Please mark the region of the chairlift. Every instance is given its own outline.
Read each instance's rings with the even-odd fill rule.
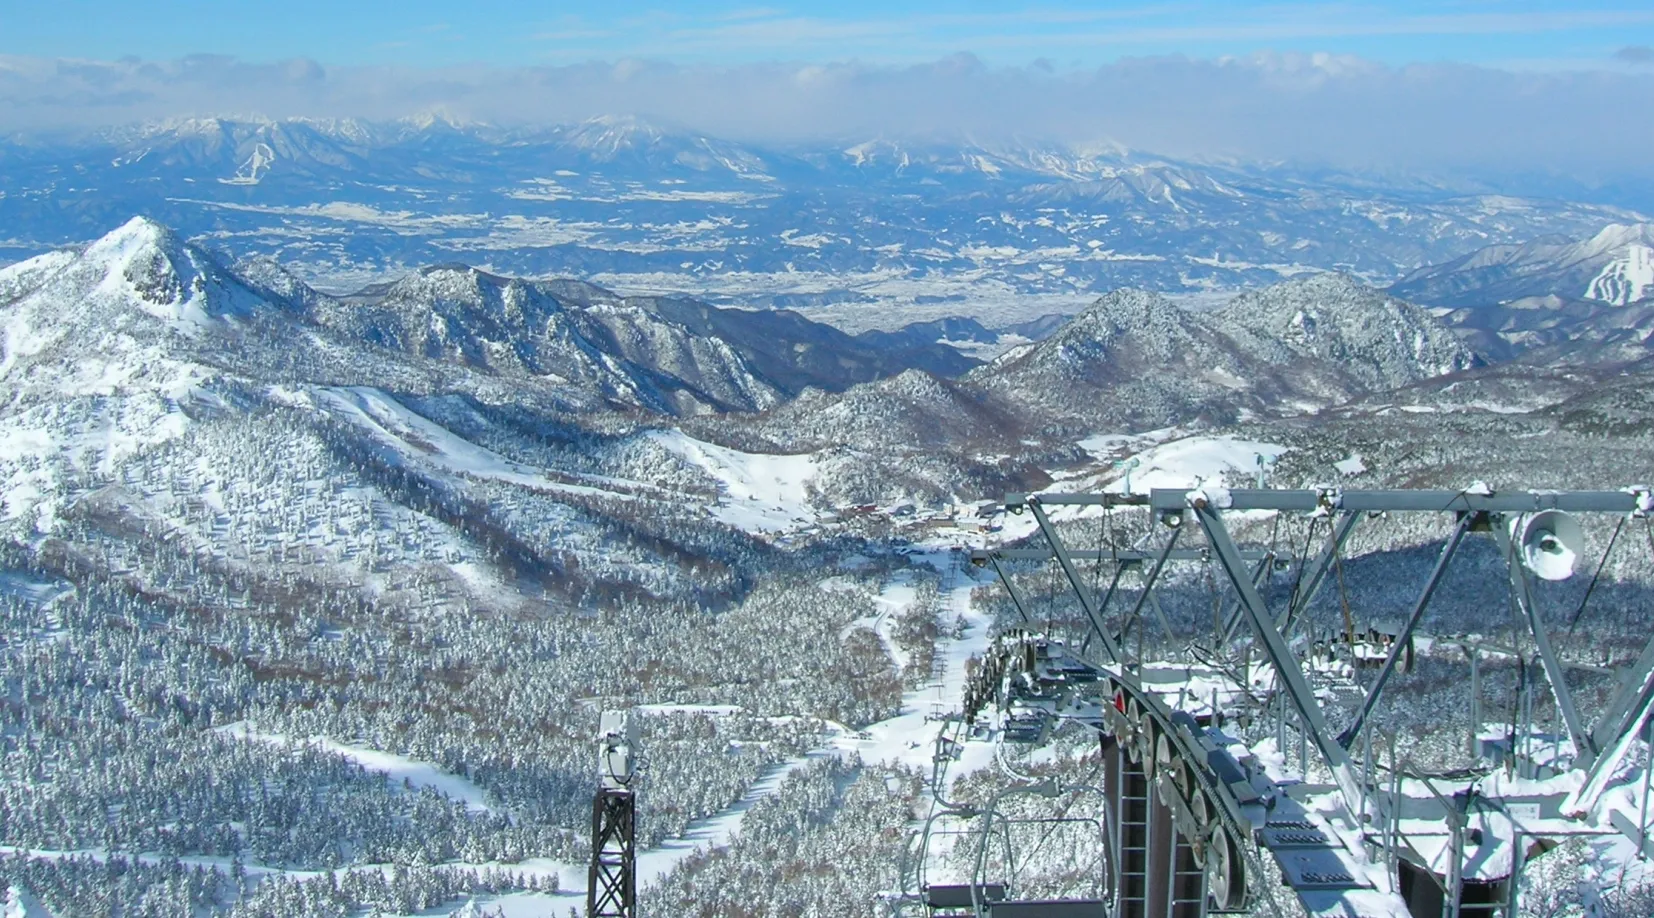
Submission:
[[[939,856],[954,850],[958,839],[968,839],[974,834],[968,823],[981,814],[969,806],[938,810],[929,817],[916,839],[917,845],[910,843],[908,850],[912,858],[911,871],[904,870],[904,880],[911,878],[912,886],[904,882],[904,888],[919,890],[917,898],[928,918],[972,918],[985,913],[978,910],[1007,899],[1007,885],[1002,882],[960,882],[955,875],[932,881],[932,870]],[[939,827],[938,819],[958,820],[966,824],[956,827]],[[954,839],[952,843],[941,845],[936,843],[944,839]]]
[[[1088,791],[1106,799],[1100,789],[1087,785],[1073,785],[1062,789],[1049,780],[1008,789],[997,794],[982,811],[984,819],[978,838],[977,862],[971,885],[980,890],[1002,885],[1006,894],[997,900],[989,900],[979,895],[975,902],[975,918],[1108,918],[1114,891],[1108,861],[1111,844],[1103,818],[1092,816],[1056,816],[1012,817],[1000,812],[1000,805],[1010,796],[1031,795],[1052,798],[1068,793]],[[1056,829],[1063,825],[1086,825],[1096,832],[1098,860],[1091,871],[1092,883],[1087,895],[1062,898],[1025,898],[1018,894],[1019,872],[1042,847]],[[1004,850],[1006,882],[986,880],[990,844],[997,837]],[[1016,826],[1044,827],[1036,844],[1019,858],[1012,841],[1012,829]]]

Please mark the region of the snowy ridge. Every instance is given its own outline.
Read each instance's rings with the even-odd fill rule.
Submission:
[[[1318,275],[1245,293],[1219,311],[1188,313],[1158,294],[1128,289],[1109,294],[1042,342],[1009,353],[965,378],[1003,398],[1091,425],[1102,419],[1139,429],[1186,422],[1198,416],[1234,420],[1243,415],[1314,409],[1341,402],[1365,391],[1379,390],[1473,367],[1479,360],[1454,334],[1422,309],[1338,275]]]
[[[1575,242],[1537,241],[1524,244],[1489,246],[1447,262],[1422,268],[1402,278],[1390,289],[1398,295],[1427,305],[1484,309],[1525,299],[1553,296],[1574,300],[1583,299],[1624,307],[1645,298],[1654,286],[1654,223],[1620,224],[1614,222],[1587,239]]]

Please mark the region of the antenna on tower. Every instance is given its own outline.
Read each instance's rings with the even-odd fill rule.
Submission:
[[[1268,455],[1260,452],[1255,454],[1255,458],[1257,466],[1256,481],[1256,488],[1263,489],[1267,486],[1269,473],[1276,461],[1276,456]]]
[[[1124,472],[1122,493],[1126,495],[1131,495],[1131,475],[1133,470],[1139,467],[1140,461],[1138,458],[1134,457],[1127,460],[1119,460],[1114,463],[1115,468],[1123,468]]]
[[[587,918],[634,918],[637,914],[635,832],[636,794],[630,786],[635,775],[638,740],[637,723],[631,711],[603,711],[600,716],[598,739],[599,786],[594,797],[591,857],[588,879]]]

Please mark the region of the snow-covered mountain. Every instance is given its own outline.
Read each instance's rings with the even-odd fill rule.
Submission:
[[[794,312],[727,309],[679,298],[623,297],[592,285],[566,280],[536,282],[500,277],[461,264],[425,267],[392,284],[372,288],[341,300],[327,300],[312,311],[319,322],[384,347],[507,374],[527,374],[562,383],[582,382],[609,398],[675,414],[711,411],[753,411],[770,407],[811,387],[835,391],[915,366],[944,375],[958,375],[976,364],[955,350],[932,341],[896,348],[870,346]]]
[[[1313,411],[1372,390],[1386,389],[1473,366],[1477,357],[1426,311],[1342,276],[1329,274],[1276,285],[1240,296],[1218,312],[1190,313],[1156,294],[1131,290],[1108,294],[1045,341],[1008,354],[966,378],[1005,399],[1046,407],[1081,424],[1088,417],[1116,417],[1138,427],[1181,422],[1198,417],[1230,421],[1244,414]]]
[[[1614,306],[1625,306],[1654,296],[1654,224],[1641,223],[1629,225],[1612,224],[1584,241],[1543,240],[1517,245],[1492,245],[1444,263],[1419,269],[1393,284],[1391,292],[1427,305],[1453,307],[1489,307],[1536,297],[1557,297],[1569,300],[1590,300]]]
[[[133,220],[76,253],[56,251],[22,262],[0,272],[0,303],[6,309],[0,375],[10,386],[69,395],[96,394],[137,380],[151,390],[182,395],[195,382],[197,356],[258,335],[262,321],[282,321],[293,308],[285,300],[268,301],[206,253],[186,243],[165,227],[140,218]]]
[[[773,167],[762,153],[741,145],[693,133],[669,130],[634,116],[602,116],[549,133],[549,159],[567,158],[568,164],[586,167],[605,166],[651,171],[667,176],[683,173],[710,173],[760,182],[774,180],[770,173]]]
[[[527,375],[556,383],[585,387],[616,403],[630,402],[670,414],[700,410],[757,410],[774,404],[781,397],[774,387],[759,379],[739,354],[721,339],[697,334],[621,303],[597,309],[570,308],[541,286],[456,265],[421,268],[373,297],[331,302],[315,313],[321,324],[396,351],[509,375]]]
[[[8,227],[0,259],[25,257],[50,246],[85,243],[131,213],[143,213],[235,256],[276,255],[298,274],[332,290],[349,290],[423,265],[461,260],[501,275],[572,276],[630,292],[670,293],[741,306],[956,306],[958,315],[1013,311],[996,325],[1074,309],[1107,291],[1131,286],[1170,292],[1253,287],[1329,269],[1383,283],[1481,248],[1559,234],[1572,238],[1648,219],[1628,209],[1482,194],[1475,189],[1311,173],[1233,163],[1191,163],[1113,147],[1081,148],[1028,141],[851,139],[779,147],[736,142],[628,117],[604,117],[573,125],[506,128],[433,117],[395,122],[191,119],[70,138],[10,138],[0,143],[0,222]],[[1628,264],[1624,290],[1639,270]]]
[[[1053,469],[1087,461],[1077,442],[1098,431],[1117,433],[1310,417],[1433,378],[1456,378],[1484,362],[1457,335],[1423,309],[1339,275],[1322,275],[1255,290],[1212,312],[1189,312],[1159,294],[1127,289],[1108,294],[1039,342],[1022,344],[956,380],[938,379],[916,370],[839,393],[812,393],[732,426],[744,447],[761,451],[815,451],[824,457],[816,489],[849,504],[891,499],[904,493],[936,501],[959,494],[1044,486]]]
[[[1530,360],[1587,364],[1612,364],[1646,357],[1654,337],[1654,223],[1609,226],[1581,242],[1546,240],[1521,245],[1489,247],[1450,262],[1421,269],[1391,287],[1391,292],[1436,307],[1438,314],[1483,352],[1505,357],[1531,351]]]
[[[483,596],[503,578],[529,577],[563,599],[596,589],[683,596],[730,589],[742,575],[713,560],[757,549],[739,524],[705,526],[704,515],[719,504],[735,453],[710,463],[692,442],[657,437],[678,412],[749,410],[780,402],[784,391],[753,373],[739,346],[599,290],[559,299],[550,289],[456,267],[417,272],[363,304],[308,293],[269,261],[234,270],[156,223],[139,217],[80,250],[55,251],[0,270],[0,400],[0,482],[5,530],[24,541],[46,538],[123,557],[166,548],[264,583],[293,577],[392,596],[418,582],[445,594]],[[773,340],[789,352],[793,344],[850,341],[847,360],[868,355],[866,347],[829,328],[818,338]],[[420,538],[386,544],[386,531],[420,532]],[[318,534],[296,555],[292,540],[307,530]],[[788,506],[806,507],[804,494],[788,494]]]

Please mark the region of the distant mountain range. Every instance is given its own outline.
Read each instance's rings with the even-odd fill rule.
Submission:
[[[1549,238],[1523,244],[1488,246],[1441,264],[1424,267],[1397,281],[1391,288],[1393,293],[1430,305],[1464,307],[1504,304],[1535,297],[1556,297],[1575,300],[1592,300],[1614,306],[1626,306],[1654,296],[1654,223],[1608,226],[1584,241]]]
[[[1116,148],[1080,149],[1034,143],[900,142],[876,138],[791,148],[755,147],[617,117],[533,130],[428,120],[395,122],[186,120],[70,137],[12,137],[0,142],[0,260],[95,238],[133,213],[143,213],[233,258],[274,254],[299,275],[336,293],[432,264],[461,260],[499,275],[576,277],[626,292],[669,293],[748,307],[876,304],[892,316],[883,331],[906,325],[901,307],[948,305],[951,312],[1013,325],[1052,312],[1072,313],[1100,294],[1127,286],[1171,292],[1253,287],[1329,269],[1387,284],[1426,264],[1446,262],[1491,244],[1514,245],[1551,234],[1574,238],[1647,218],[1623,208],[1481,194],[1472,189],[1241,165],[1188,163]]]
[[[1464,332],[1473,345],[1492,355],[1508,356],[1532,350],[1544,358],[1574,363],[1613,363],[1642,356],[1654,332],[1654,223],[1611,225],[1581,242],[1549,238],[1519,245],[1490,246],[1441,264],[1424,267],[1389,287],[1394,294],[1435,308],[1446,322]]]

